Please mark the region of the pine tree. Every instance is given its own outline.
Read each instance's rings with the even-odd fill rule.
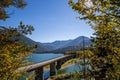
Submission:
[[[0,80],[16,80],[21,76],[22,76],[23,73],[16,73],[16,69],[20,67],[22,67],[26,65],[28,65],[28,61],[26,60],[28,56],[28,54],[32,53],[32,52],[34,48],[34,46],[32,46],[32,47],[24,43],[22,39],[21,38],[22,35],[29,33],[32,33],[30,32],[34,29],[33,28],[32,26],[27,26],[29,25],[26,26],[21,23],[20,24],[18,28],[6,28],[1,26],[0,29]],[[24,29],[25,28],[27,29]]]
[[[10,17],[6,10],[8,8],[12,6],[18,8],[23,8],[28,4],[23,0],[0,0],[0,20],[5,20],[5,19]]]
[[[19,26],[15,28],[14,26],[14,28],[12,27],[8,28],[4,26],[0,26],[0,80],[19,80],[17,79],[23,75],[23,73],[16,73],[16,69],[20,68],[21,67],[29,64],[27,60],[26,62],[26,59],[30,53],[34,50],[34,46],[29,46],[28,44],[24,43],[24,42],[21,38],[22,35],[31,34],[34,30],[33,26],[29,25],[24,25],[21,21]],[[0,20],[4,20],[10,17],[6,10],[8,8],[12,6],[16,7],[17,8],[24,8],[26,6],[26,2],[23,0],[0,0]]]
[[[91,62],[91,70],[90,72],[93,78],[95,78],[97,80],[111,80],[116,79],[116,80],[120,79],[119,74],[120,76],[120,71],[119,67],[120,61],[120,0],[79,0],[76,2],[72,1],[74,0],[69,0],[69,3],[72,8],[80,14],[80,16],[79,18],[83,20],[86,20],[88,24],[90,24],[95,31],[94,35],[97,37],[93,37],[93,42],[95,43],[93,51],[94,55],[93,57],[89,59]]]

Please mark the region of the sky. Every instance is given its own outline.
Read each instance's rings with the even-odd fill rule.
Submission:
[[[33,25],[35,29],[35,31],[31,34],[33,35],[26,35],[30,38],[35,41],[44,43],[45,42],[52,42],[58,40],[64,40],[73,39],[80,36],[85,36],[89,37],[92,36],[93,32],[92,28],[84,21],[77,18],[75,18],[81,16],[71,8],[68,3],[68,0],[27,0],[25,1],[29,4],[23,9],[17,9],[13,7],[9,7],[11,8],[7,9],[8,13],[10,16],[10,18],[9,18],[4,21],[0,21],[0,25],[4,26],[13,27],[17,27],[20,21],[21,21],[25,24]]]

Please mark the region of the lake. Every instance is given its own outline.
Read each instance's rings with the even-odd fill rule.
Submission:
[[[52,53],[45,53],[41,54],[43,53],[37,54],[39,53],[32,53],[34,54],[30,54],[30,58],[28,59],[31,63],[32,62],[36,63],[48,60],[54,58],[59,57],[65,55],[61,53],[56,54]]]

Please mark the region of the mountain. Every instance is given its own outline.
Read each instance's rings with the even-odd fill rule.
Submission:
[[[22,34],[21,38],[24,42],[31,46],[36,45],[37,45],[37,47],[34,52],[44,52],[48,50],[44,47],[42,45],[40,42],[36,42],[29,38],[23,35]]]
[[[37,45],[38,46],[36,50],[34,52],[42,53],[45,52],[57,52],[55,53],[59,52],[63,52],[71,50],[81,50],[79,49],[83,48],[83,38],[84,40],[84,47],[91,46],[89,45],[93,44],[88,37],[82,36],[80,36],[74,39],[70,40],[56,41],[50,43],[46,43],[36,42],[29,38],[23,35],[23,36],[20,37],[24,40],[22,41],[24,41],[31,46],[33,45]]]
[[[84,39],[84,47],[88,47],[92,45],[94,43],[92,42],[91,41],[88,37],[82,36],[81,36],[77,38],[72,40],[72,41],[62,47],[55,50],[52,52],[63,52],[73,50],[79,50],[83,48],[83,37]]]
[[[82,48],[83,46],[83,38],[84,40],[84,47],[89,46],[92,44],[93,44],[89,38],[84,36],[80,36],[72,40],[69,40],[57,41],[50,43],[42,43],[45,48],[51,52],[64,52],[70,50],[77,50]]]
[[[73,40],[69,43],[65,45],[64,46],[64,47],[73,46],[77,46],[81,45],[82,47],[81,43],[83,43],[83,37],[84,39],[85,44],[86,42],[89,43],[87,42],[91,40],[89,38],[84,36],[79,36],[81,37],[77,37],[77,38]]]
[[[66,40],[64,41],[57,41],[50,43],[43,43],[43,46],[49,50],[54,50],[60,48],[65,46],[63,45],[65,45],[71,42],[73,40]]]
[[[68,46],[66,47],[60,48],[52,51],[52,52],[56,53],[60,52],[58,53],[64,53],[65,51],[78,50],[79,50],[79,48],[75,46]]]

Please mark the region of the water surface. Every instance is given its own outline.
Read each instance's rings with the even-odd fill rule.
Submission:
[[[32,53],[34,54],[30,54],[30,58],[28,59],[31,63],[32,62],[36,63],[48,60],[54,58],[59,57],[65,55],[61,53],[56,54],[52,53],[39,53],[41,54],[37,53]]]

